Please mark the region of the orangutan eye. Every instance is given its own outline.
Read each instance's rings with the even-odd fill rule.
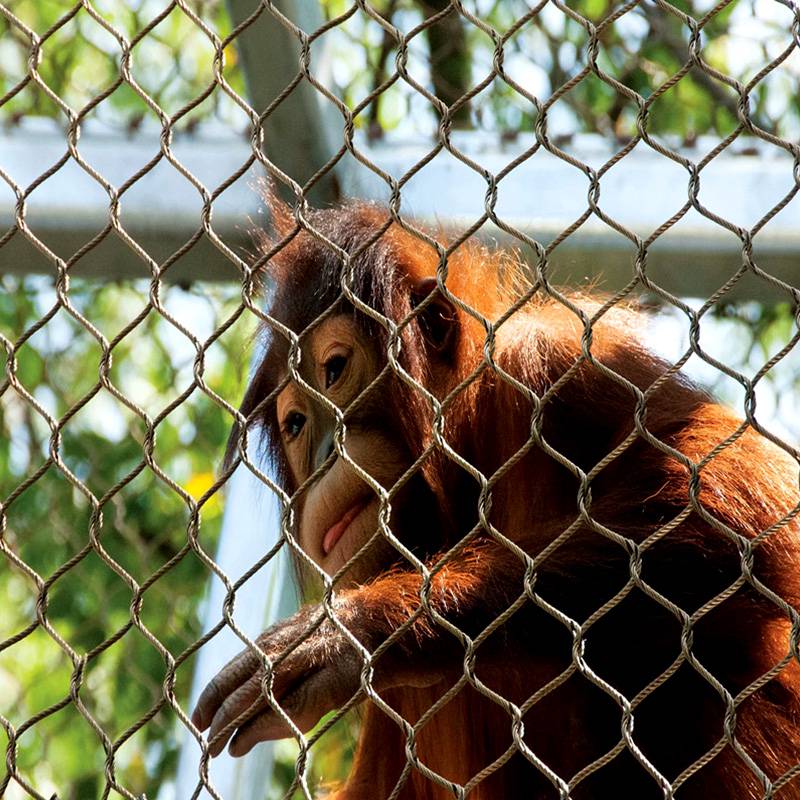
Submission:
[[[295,438],[301,433],[306,421],[306,417],[302,414],[298,412],[290,412],[285,418],[283,422],[282,428],[284,436],[290,441]]]
[[[348,358],[343,355],[336,355],[329,359],[325,364],[325,377],[324,382],[326,390],[332,387],[340,378],[347,364]]]

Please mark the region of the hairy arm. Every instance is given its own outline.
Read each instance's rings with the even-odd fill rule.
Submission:
[[[422,687],[462,673],[464,651],[459,639],[435,618],[439,617],[473,638],[514,605],[524,592],[524,562],[510,550],[490,538],[481,537],[468,544],[432,575],[427,594],[427,609],[421,600],[424,582],[419,572],[399,569],[384,573],[365,585],[336,594],[330,606],[337,621],[371,655],[392,636],[392,642],[373,663],[372,687],[377,691],[398,687]],[[361,674],[365,664],[360,651],[320,605],[310,605],[264,632],[255,642],[274,668],[271,688],[274,699],[302,732],[310,731],[323,715],[346,704],[362,692]],[[194,724],[201,730],[209,729],[210,753],[219,754],[232,736],[230,752],[237,756],[248,752],[258,741],[289,737],[290,730],[267,698],[268,683],[262,655],[249,647],[228,663],[206,687],[192,716]],[[585,528],[576,530],[571,538],[543,560],[532,586],[537,595],[577,621],[583,621],[631,580],[628,551],[598,533]],[[571,635],[566,626],[527,600],[479,647],[478,673],[484,677],[495,673],[501,683],[508,678],[509,664],[523,665],[529,679],[532,666],[553,658],[564,667],[571,657]],[[680,565],[680,592],[674,597],[682,603],[707,577],[707,554],[725,541],[684,532],[656,558],[647,560],[647,575],[659,585],[659,575],[664,571],[674,588],[675,569]],[[677,646],[677,633],[666,627],[637,627],[636,620],[654,616],[645,596],[635,592],[618,610],[613,629],[592,633],[594,659],[620,649],[617,633],[624,639],[637,629],[640,645],[646,637],[649,658],[659,661],[664,640]],[[565,529],[569,522],[543,524],[547,541]]]
[[[370,654],[405,624],[407,628],[374,664],[373,687],[378,690],[398,686],[423,686],[439,681],[447,672],[459,671],[464,651],[455,636],[437,623],[421,604],[423,578],[418,572],[397,570],[385,573],[364,586],[337,594],[331,605],[336,618]],[[327,615],[322,605],[307,606],[261,634],[255,642],[274,668],[271,688],[274,699],[303,732],[310,730],[326,712],[344,705],[360,692],[363,658],[351,641]],[[210,753],[217,755],[231,737],[230,753],[239,757],[250,750],[258,741],[286,737],[291,732],[267,699],[268,680],[261,654],[248,648],[231,660],[205,688],[191,717],[200,730],[209,729]],[[467,546],[433,575],[428,594],[428,608],[466,632],[478,633],[521,595],[523,564],[513,553],[492,541],[480,540]]]

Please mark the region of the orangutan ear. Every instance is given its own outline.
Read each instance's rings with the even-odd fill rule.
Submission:
[[[437,290],[437,282],[435,278],[425,278],[416,285],[412,291],[411,300],[412,307],[418,307],[430,294],[435,293],[435,297],[431,299],[417,317],[418,324],[428,346],[437,356],[444,358],[449,358],[453,356],[458,338],[459,328],[459,322],[456,310],[452,303]]]

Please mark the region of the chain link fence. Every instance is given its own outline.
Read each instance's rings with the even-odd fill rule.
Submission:
[[[487,230],[510,240],[528,264],[525,297],[571,305],[550,280],[549,265],[593,222],[609,227],[631,245],[626,277],[585,325],[586,347],[595,321],[638,296],[655,307],[650,345],[735,407],[746,422],[690,469],[694,478],[750,429],[798,459],[798,283],[764,269],[758,251],[779,218],[797,213],[800,178],[800,9],[790,0],[677,3],[597,0],[524,2],[320,2],[320,23],[311,28],[292,3],[11,0],[0,2],[0,126],[24,134],[33,116],[64,130],[63,157],[36,166],[34,180],[0,153],[0,200],[14,211],[0,238],[0,338],[6,355],[0,393],[0,743],[6,746],[0,796],[11,798],[221,797],[209,773],[209,749],[188,716],[194,662],[224,626],[253,648],[253,639],[235,623],[235,592],[294,540],[292,515],[302,495],[286,496],[258,460],[237,454],[283,504],[280,546],[263,553],[244,576],[227,576],[215,561],[225,488],[234,469],[219,467],[245,386],[250,348],[259,327],[290,341],[295,360],[303,330],[287,331],[261,308],[260,275],[268,259],[217,230],[213,212],[231,189],[259,171],[289,197],[294,217],[316,242],[324,241],[306,199],[331,180],[335,197],[344,169],[377,177],[389,219],[430,244],[430,236],[406,211],[403,192],[438,158],[454,159],[482,182],[482,210],[440,247],[446,265],[464,243]],[[701,676],[724,700],[717,745],[677,775],[663,777],[637,748],[635,730],[573,774],[554,775],[514,726],[558,684],[499,702],[515,735],[510,749],[548,779],[552,797],[570,797],[622,753],[632,754],[664,797],[676,795],[726,747],[741,751],[735,735],[736,712],[797,656],[797,611],[759,582],[749,543],[740,541],[744,554],[738,580],[775,604],[791,629],[788,655],[766,676],[732,694],[708,671]],[[347,776],[360,723],[351,715],[333,714],[314,733],[279,744],[270,786],[244,787],[253,797],[310,797]],[[497,211],[509,179],[549,156],[586,179],[579,214],[546,243]],[[738,244],[725,279],[698,300],[677,295],[648,272],[650,252],[694,217],[709,222]],[[155,258],[124,220],[127,199],[161,169],[179,173],[200,200],[195,229],[176,251]],[[643,151],[678,166],[684,199],[655,229],[639,230],[603,205],[603,181]],[[76,168],[105,198],[105,224],[68,251],[37,226],[36,196],[66,168]],[[776,153],[785,165],[785,192],[766,199],[753,220],[704,203],[703,177],[734,150],[747,162]],[[307,89],[335,120],[334,145],[322,160],[309,158],[304,174],[288,171],[280,158],[292,147],[291,133],[277,136],[270,124]],[[684,627],[675,638],[677,665],[652,678],[636,698],[621,696],[592,671],[576,646],[568,671],[616,700],[626,721],[682,665],[693,664],[690,635],[705,613],[730,598],[726,587],[695,612],[671,608]],[[225,179],[207,185],[173,146],[214,125],[248,139],[251,155]],[[85,155],[90,139],[80,135],[96,121],[115,132],[118,152],[143,128],[157,131],[157,150],[123,178],[110,180]],[[265,103],[252,100],[262,75],[238,47],[267,21],[287,37],[293,77]],[[504,764],[500,759],[460,784],[430,770],[410,746],[395,798],[421,777],[454,797],[480,796],[481,784]],[[388,174],[371,159],[370,142],[404,140],[424,141],[426,154],[403,174]],[[457,136],[472,131],[526,143],[503,168],[491,172]],[[440,438],[419,459],[437,450],[488,488],[474,514],[480,535],[494,536],[485,516],[492,489],[514,464],[484,476]],[[744,754],[760,797],[793,797],[800,761],[771,774]],[[176,265],[205,245],[222,264],[220,282],[172,281]],[[600,131],[614,146],[613,157],[589,164],[577,155],[576,136]],[[177,763],[185,732],[203,745],[191,785],[175,785]],[[556,609],[574,641],[625,600],[620,593],[582,620]],[[203,636],[203,596],[212,575],[230,592],[225,606],[206,612],[215,622]],[[613,458],[605,451],[575,489],[585,521],[592,483]],[[101,251],[108,266],[103,282],[78,277],[83,261]],[[135,255],[140,278],[119,281],[115,266],[120,251]],[[733,301],[737,291],[754,284],[768,288],[772,302]],[[472,639],[460,634],[466,653],[508,620],[503,614]],[[325,577],[322,610],[337,626],[334,586]],[[794,525],[798,497],[762,535]],[[369,681],[371,662],[364,652],[366,702],[389,709]],[[441,426],[466,384],[431,412]],[[480,318],[486,331],[487,365],[499,323]],[[455,689],[481,686],[467,666]],[[631,582],[656,597],[631,560]],[[534,571],[547,555],[528,553],[520,555]],[[412,742],[431,715],[402,731]],[[288,361],[289,376],[302,381],[296,360]],[[340,421],[336,439],[345,449],[346,425]],[[403,552],[388,524],[380,532]],[[648,203],[647,185],[629,203]],[[401,374],[395,352],[387,352],[389,367]],[[523,448],[544,447],[534,434]]]
[[[187,14],[178,6],[156,2],[128,3],[98,3],[90,8],[62,2],[31,3],[20,0],[6,4],[7,13],[0,21],[0,55],[4,97],[3,122],[10,127],[31,116],[51,119],[58,125],[65,121],[63,104],[84,112],[82,121],[93,119],[114,129],[121,137],[150,120],[156,107],[171,117],[170,128],[176,132],[189,132],[212,121],[225,126],[241,125],[241,119],[235,116],[235,102],[223,92],[207,91],[214,84],[215,43],[203,30],[210,25],[221,39],[230,33],[230,18],[222,2],[189,3]],[[241,71],[231,47],[225,71],[226,78],[239,93],[244,93]],[[138,92],[120,70],[122,53],[121,42],[125,42],[134,61],[129,77],[140,88]],[[35,60],[35,72],[30,71],[32,56]],[[32,49],[38,37],[41,45]]]
[[[550,98],[547,129],[551,139],[567,141],[580,131],[598,132],[620,140],[636,135],[637,104],[592,69],[585,56],[593,34],[582,21],[548,3],[531,15],[532,5],[520,1],[479,3],[470,9],[503,38],[502,69],[496,70],[494,37],[485,26],[460,24],[453,16],[426,28],[426,21],[447,3],[398,1],[375,5],[385,22],[410,35],[402,46],[407,72],[449,104],[467,94],[472,85],[485,77],[481,90],[458,107],[451,120],[456,128],[478,127],[511,138],[533,126],[538,109],[513,83],[542,99]],[[645,99],[682,69],[687,60],[687,33],[678,16],[663,14],[654,2],[629,7],[617,20],[599,26],[611,6],[601,3],[571,6],[594,25],[598,49],[595,64]],[[789,16],[775,5],[754,2],[726,4],[696,3],[678,7],[696,18],[708,46],[702,47],[707,61],[744,86],[789,46]],[[662,87],[658,102],[648,109],[648,128],[689,142],[706,133],[726,135],[738,124],[737,95],[724,87],[733,85],[719,80],[699,66],[681,75],[682,84],[675,92]],[[348,105],[352,108],[386,81],[399,51],[398,40],[366,14],[345,15],[348,4],[330,2],[327,11],[342,14],[336,29],[334,78]],[[431,136],[436,132],[439,119],[430,103],[400,82],[385,87],[356,122],[377,137],[400,128]],[[788,70],[768,70],[751,84],[749,117],[763,129],[778,135],[796,136],[798,111],[791,87],[796,83],[796,66]],[[432,36],[445,23],[448,30]]]

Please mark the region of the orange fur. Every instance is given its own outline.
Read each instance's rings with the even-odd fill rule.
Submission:
[[[589,336],[582,319],[566,305],[540,292],[499,328],[491,355],[496,365],[534,396],[533,400],[485,362],[485,326],[458,308],[459,341],[452,364],[432,361],[414,324],[403,325],[401,363],[409,375],[445,403],[444,437],[456,453],[493,480],[489,522],[534,559],[577,520],[572,535],[540,561],[531,592],[583,625],[603,605],[626,590],[620,602],[585,628],[583,651],[567,625],[530,600],[478,649],[475,672],[493,691],[520,705],[560,675],[564,678],[523,716],[525,751],[500,759],[514,741],[511,714],[501,705],[468,685],[420,730],[415,746],[418,760],[447,780],[463,784],[497,761],[468,796],[474,800],[559,797],[544,771],[553,770],[566,781],[609,753],[608,762],[584,775],[571,790],[572,799],[663,798],[657,782],[631,753],[631,742],[667,780],[680,782],[676,798],[755,800],[766,792],[742,756],[745,752],[773,781],[800,762],[800,669],[793,659],[749,695],[746,689],[790,654],[791,623],[785,611],[756,588],[761,584],[795,609],[800,601],[800,544],[794,510],[799,502],[796,460],[749,428],[700,466],[694,498],[691,469],[736,433],[742,422],[650,353],[641,342],[641,316],[632,308],[612,308],[595,320]],[[298,333],[339,295],[341,281],[394,325],[411,312],[410,287],[437,272],[441,261],[435,250],[394,224],[378,237],[388,213],[368,205],[310,213],[309,222],[353,257],[348,277],[339,259],[278,208],[278,235],[292,241],[273,259],[278,292],[270,312]],[[478,525],[479,485],[438,446],[419,470],[436,498],[438,518],[420,521],[432,567],[441,553],[469,534],[473,537],[432,580],[429,606],[474,638],[524,593],[525,563]],[[464,652],[457,640],[424,611],[396,646],[402,659],[423,674],[442,665],[442,678],[429,688],[395,687],[381,694],[412,726],[462,674]],[[407,761],[405,736],[399,726],[375,706],[368,705],[352,774],[335,800],[375,800],[390,796]],[[403,563],[342,595],[342,602],[380,641],[419,612],[422,577]],[[498,279],[508,257],[466,244],[448,258],[446,290],[491,321],[497,320],[519,293]],[[416,456],[433,441],[433,412],[424,396],[398,380],[387,395],[400,437]],[[412,768],[398,799],[443,800],[454,795]],[[642,432],[590,480],[591,495],[581,492],[577,469],[586,474],[636,431],[637,393],[648,392]],[[250,414],[286,361],[279,343],[268,356],[243,411]],[[635,703],[632,739],[623,742],[624,715],[615,699],[592,681],[588,670]],[[706,668],[738,700],[735,728],[718,689],[701,674]],[[592,319],[604,299],[573,292],[565,299]],[[388,334],[378,323],[356,314],[384,354]],[[799,778],[772,795],[783,800],[800,799]],[[694,773],[683,775],[690,764],[705,757],[719,741],[725,746]],[[697,616],[689,634],[671,604]],[[449,393],[474,371],[476,380],[455,398]],[[669,677],[653,691],[640,692],[669,669]],[[604,534],[605,529],[628,539],[625,547]],[[756,538],[751,559],[741,545]],[[577,651],[588,669],[580,672]]]

